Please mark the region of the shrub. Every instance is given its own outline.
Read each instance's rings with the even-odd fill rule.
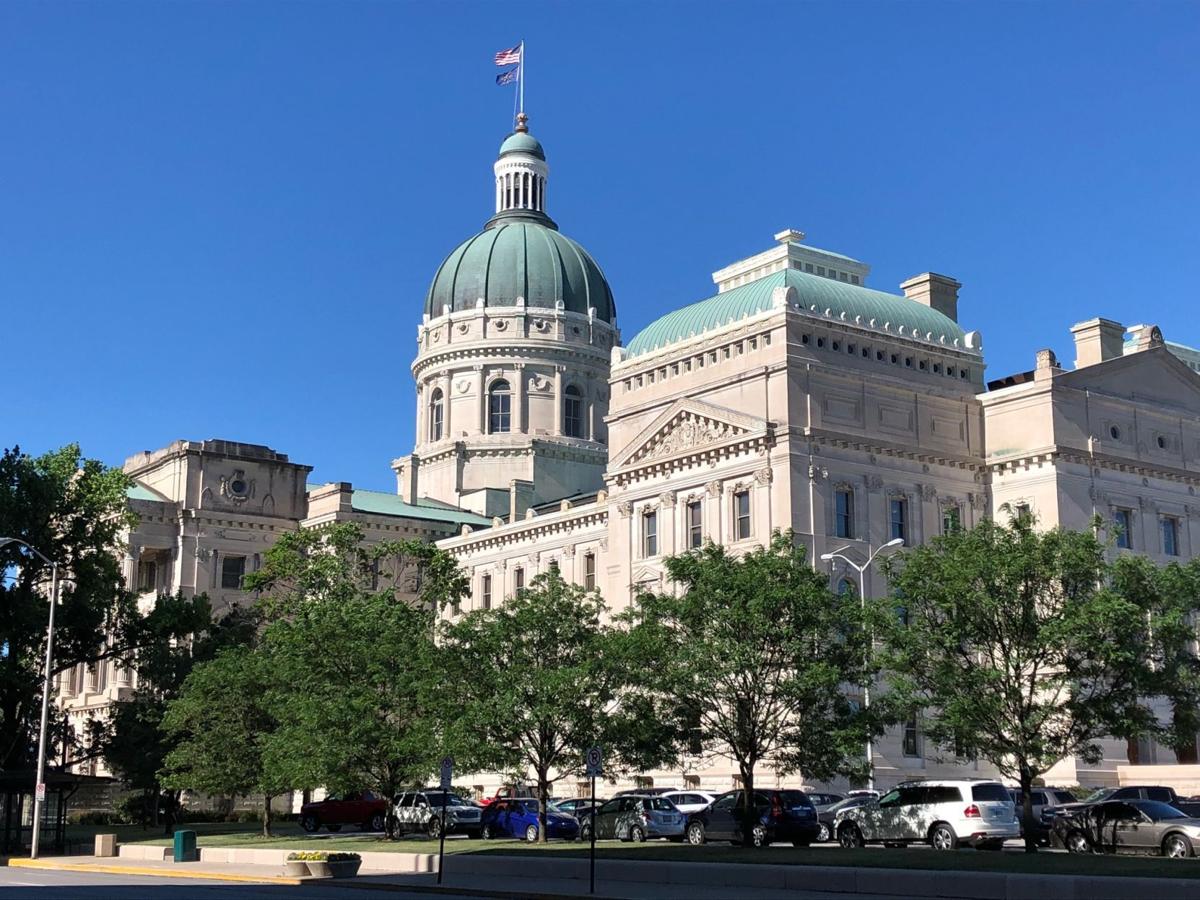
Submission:
[[[288,854],[287,861],[322,862],[346,862],[360,860],[361,856],[357,853],[349,852],[309,851],[296,851]]]

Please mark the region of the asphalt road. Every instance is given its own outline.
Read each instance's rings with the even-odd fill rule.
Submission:
[[[235,900],[276,900],[286,897],[308,900],[367,900],[379,894],[359,889],[317,885],[301,886],[215,882],[202,880],[16,868],[0,868],[0,899],[5,900]],[[446,894],[406,893],[391,895],[408,900],[445,900]]]

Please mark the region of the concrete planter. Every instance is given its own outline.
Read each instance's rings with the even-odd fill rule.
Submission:
[[[332,877],[331,866],[327,861],[307,861],[305,864],[310,874],[316,877]]]
[[[360,859],[340,861],[332,861],[326,864],[333,878],[350,878],[356,876],[362,863]]]
[[[285,875],[289,877],[307,877],[310,873],[308,865],[305,861],[299,860],[288,860],[284,862],[285,870]]]

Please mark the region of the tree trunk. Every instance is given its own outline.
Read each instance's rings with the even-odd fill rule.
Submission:
[[[1035,830],[1031,792],[1034,773],[1027,766],[1021,766],[1019,779],[1021,792],[1021,818],[1023,825],[1024,840],[1026,853],[1036,853],[1038,849]]]
[[[1127,746],[1126,753],[1129,764],[1134,765],[1140,764],[1140,759],[1139,742],[1137,736],[1127,737]]]
[[[268,838],[273,836],[272,831],[272,806],[273,796],[267,793],[264,798],[264,805],[262,821],[262,836]]]
[[[757,809],[754,803],[754,764],[743,765],[739,764],[743,784],[742,809],[742,845],[746,847],[753,847],[753,832],[758,823]]]
[[[538,768],[537,772],[538,782],[538,798],[539,802],[538,815],[538,843],[546,843],[548,839],[547,830],[548,802],[550,786],[548,778],[548,768]]]

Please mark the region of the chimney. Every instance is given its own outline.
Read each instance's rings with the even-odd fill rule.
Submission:
[[[945,315],[957,323],[957,310],[958,294],[961,284],[951,277],[928,272],[906,280],[900,286],[907,298],[927,306]]]
[[[1079,369],[1122,356],[1125,330],[1123,325],[1112,320],[1098,317],[1084,322],[1078,323],[1071,327],[1076,351],[1075,368]]]

